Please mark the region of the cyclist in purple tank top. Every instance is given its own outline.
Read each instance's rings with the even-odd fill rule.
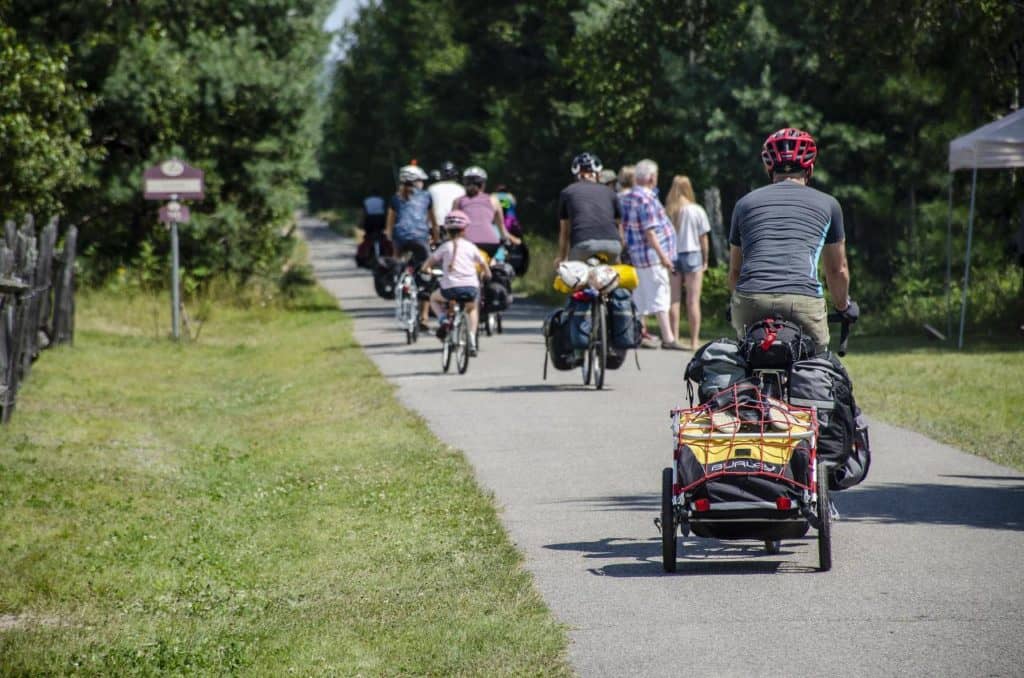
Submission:
[[[520,243],[519,238],[511,236],[505,228],[503,210],[497,198],[484,192],[487,176],[486,171],[479,167],[473,166],[466,169],[463,174],[463,182],[466,189],[466,195],[455,200],[452,207],[465,213],[471,221],[463,236],[489,255],[493,256],[502,242]]]

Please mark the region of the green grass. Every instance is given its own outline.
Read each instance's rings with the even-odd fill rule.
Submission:
[[[843,359],[851,374],[858,403],[871,417],[915,430],[932,438],[1008,466],[1024,471],[1024,363],[1024,346],[1018,337],[1000,341],[972,340],[964,352],[930,346],[921,340],[898,337],[854,337],[850,340],[851,352]]]
[[[463,456],[433,438],[423,421],[398,405],[390,387],[352,339],[352,324],[319,289],[284,307],[214,308],[198,343],[176,346],[160,337],[157,318],[167,314],[164,299],[106,294],[81,297],[76,346],[45,353],[21,393],[13,423],[0,431],[0,674],[177,675],[562,675],[570,672],[565,659],[566,635],[545,607]]]

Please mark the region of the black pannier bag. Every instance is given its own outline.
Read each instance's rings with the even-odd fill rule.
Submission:
[[[741,346],[743,354],[752,369],[786,369],[794,362],[815,356],[814,344],[810,337],[796,324],[778,317],[769,317],[755,323],[748,329]]]
[[[577,357],[576,352],[571,342],[569,322],[570,314],[568,308],[554,310],[544,321],[543,329],[548,356],[555,369],[564,371],[573,369],[581,364],[581,358]]]
[[[789,402],[793,405],[816,408],[819,427],[817,451],[820,458],[831,466],[829,487],[833,490],[846,489],[862,482],[866,476],[870,465],[870,453],[867,423],[854,401],[851,379],[838,359],[830,352],[817,357],[796,362],[792,366],[788,382]]]
[[[615,370],[620,368],[624,362],[627,355],[627,349],[618,349],[611,345],[608,346],[605,367],[610,370]]]
[[[686,380],[697,384],[698,403],[704,403],[721,391],[748,378],[749,370],[746,359],[742,353],[740,344],[735,340],[728,338],[722,338],[709,342],[699,348],[687,366],[685,373]]]
[[[589,345],[592,327],[590,312],[591,301],[570,299],[566,307],[570,338],[572,346],[576,349],[582,350],[587,349]]]
[[[427,301],[435,290],[439,288],[440,281],[438,277],[433,276],[431,273],[420,270],[416,272],[417,292],[417,296],[420,301]]]
[[[514,270],[515,274],[521,277],[525,275],[529,269],[530,257],[529,250],[524,240],[519,244],[508,245],[506,257],[506,262],[511,265]]]
[[[622,288],[617,288],[609,294],[607,302],[608,336],[609,346],[618,349],[625,356],[625,349],[636,348],[642,339],[642,326],[639,314],[636,306],[629,291]]]
[[[395,293],[395,285],[396,277],[401,268],[402,264],[401,260],[383,257],[377,260],[377,263],[373,271],[374,285],[376,293],[382,298],[387,299],[394,299]]]

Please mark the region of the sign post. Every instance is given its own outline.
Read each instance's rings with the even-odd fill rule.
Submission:
[[[181,204],[179,199],[202,200],[204,196],[204,176],[203,172],[176,159],[171,159],[144,171],[144,198],[148,200],[164,200],[168,201],[159,211],[159,221],[168,225],[171,231],[172,265],[172,336],[176,341],[180,339],[180,289],[178,223],[187,223],[190,217],[189,209]]]

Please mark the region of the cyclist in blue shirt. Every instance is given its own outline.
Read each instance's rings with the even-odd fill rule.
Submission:
[[[423,183],[427,178],[426,173],[416,165],[408,165],[401,168],[399,174],[400,188],[389,200],[385,231],[387,237],[392,240],[396,256],[410,255],[410,263],[418,270],[430,255],[430,243],[439,241],[438,227],[433,214],[430,193],[423,189]],[[420,302],[420,330],[427,329],[428,308],[426,302]]]

